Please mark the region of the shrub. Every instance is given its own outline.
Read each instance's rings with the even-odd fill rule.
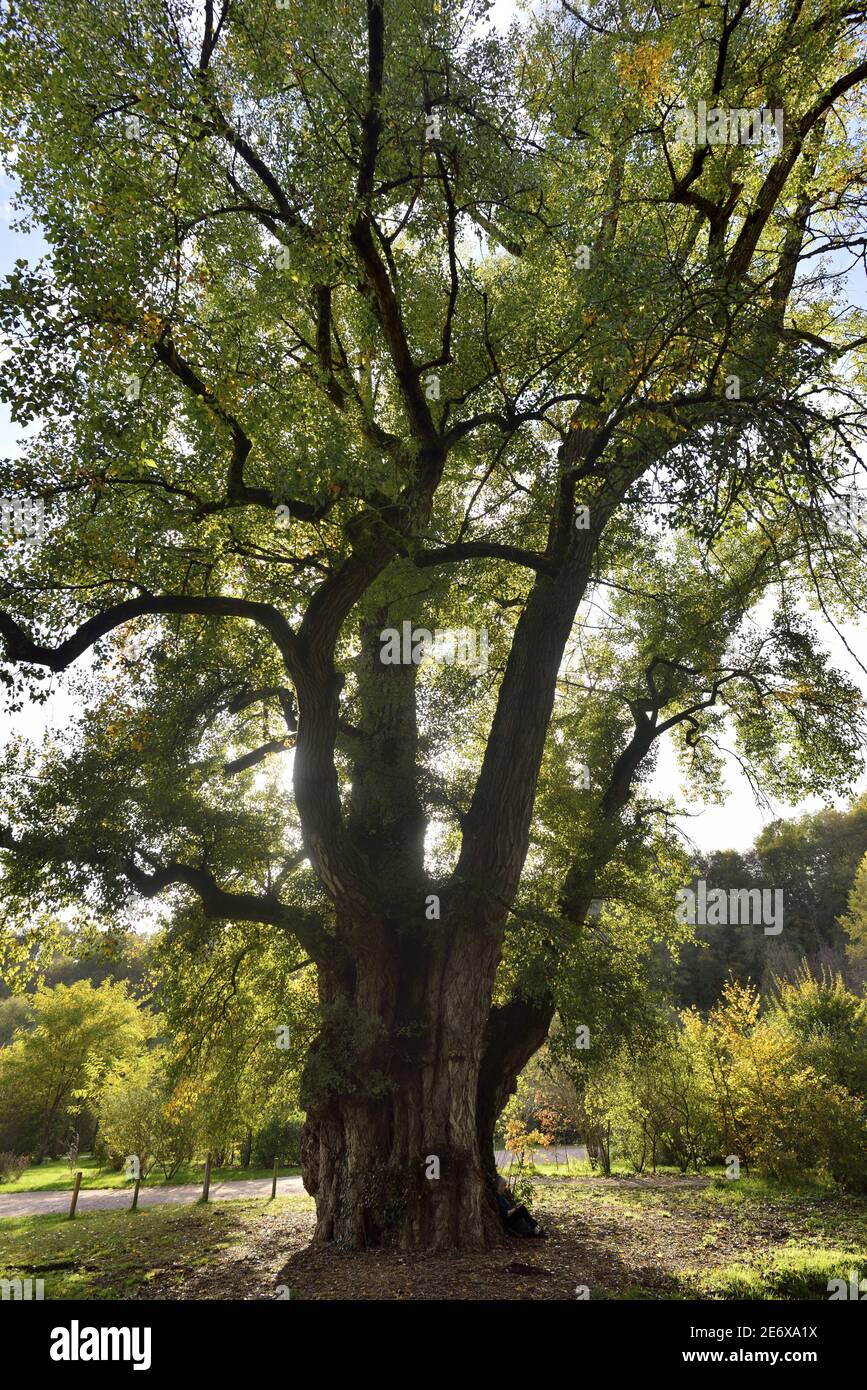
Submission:
[[[730,982],[705,1019],[696,1009],[686,1010],[651,1044],[635,1053],[624,1047],[613,1056],[586,1066],[579,1095],[583,1135],[593,1164],[609,1174],[615,1160],[624,1160],[637,1172],[665,1157],[684,1171],[736,1154],[745,1168],[778,1179],[802,1178],[811,1173],[826,1174],[844,1186],[858,1190],[867,1189],[867,1109],[863,1092],[864,1058],[867,1053],[867,1011],[863,1002],[846,990],[837,976],[818,981],[803,971],[794,984],[783,984],[769,1012],[760,1017],[760,997],[755,987]]]
[[[267,1122],[254,1136],[252,1152],[252,1162],[254,1167],[271,1167],[276,1156],[282,1166],[298,1166],[300,1162],[301,1135],[304,1121],[302,1115],[296,1114],[287,1118],[272,1116]]]
[[[14,1182],[18,1180],[23,1172],[30,1166],[30,1156],[8,1152],[0,1152],[0,1182]]]
[[[100,1099],[101,1147],[108,1151],[114,1164],[119,1168],[126,1156],[138,1156],[142,1177],[156,1166],[168,1181],[184,1163],[191,1161],[196,1150],[198,1140],[196,1095],[188,1083],[171,1084],[165,1069],[165,1058],[156,1050],[139,1058],[134,1065],[117,1072],[106,1081]]]
[[[685,1030],[696,1056],[705,1060],[707,1086],[713,1100],[723,1152],[737,1154],[748,1167],[753,1166],[766,1176],[784,1178],[802,1177],[811,1171],[826,1171],[848,1185],[862,1185],[867,1158],[862,1099],[816,1068],[815,1031],[792,1026],[792,1018],[802,1018],[805,1010],[796,1008],[797,987],[790,987],[785,1007],[759,1019],[759,993],[749,986],[730,984],[705,1022],[693,1013],[684,1016]],[[801,1000],[815,1013],[816,999]],[[806,994],[813,995],[813,984],[808,984]]]

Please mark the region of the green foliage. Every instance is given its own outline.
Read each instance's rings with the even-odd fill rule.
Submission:
[[[296,1166],[300,1164],[301,1148],[301,1133],[303,1126],[303,1116],[298,1113],[287,1118],[273,1116],[254,1136],[252,1148],[252,1163],[258,1167],[270,1167],[276,1158],[282,1166]]]
[[[867,1098],[864,1091],[864,1055],[867,1044],[867,1010],[863,1001],[846,990],[839,978],[817,979],[804,969],[796,982],[780,981],[773,1006],[761,1017],[759,992],[731,981],[706,1018],[693,1008],[667,1020],[651,1044],[638,1049],[628,1046],[601,1058],[574,1053],[571,1065],[577,1088],[576,1122],[593,1161],[609,1174],[615,1161],[625,1161],[636,1172],[673,1162],[683,1173],[736,1157],[744,1171],[788,1180],[822,1172],[856,1191],[864,1188],[867,1159]]]
[[[704,1064],[716,1114],[717,1132],[723,1147],[746,1167],[754,1166],[764,1175],[785,1177],[823,1169],[855,1187],[863,1184],[867,1142],[863,1101],[816,1069],[782,1014],[760,1019],[758,991],[732,983],[726,986],[722,1000],[704,1021],[693,1011],[683,1017],[689,1043]]]
[[[72,985],[38,989],[29,1002],[31,1023],[17,1032],[12,1043],[0,1051],[0,1122],[4,1133],[16,1135],[16,1144],[32,1150],[38,1157],[59,1152],[59,1146],[84,1110],[92,1106],[109,1070],[140,1055],[153,1031],[153,1020],[131,1001],[125,984],[105,983],[96,988],[84,980]]]
[[[682,1172],[699,1167],[714,1155],[715,1136],[709,1098],[697,1070],[696,1061],[679,1028],[674,1027],[648,1049],[637,1051],[627,1048],[600,1065],[588,1066],[580,1094],[581,1129],[592,1161],[609,1174],[615,1159],[624,1159],[635,1172],[642,1172],[662,1162],[674,1163]]]
[[[718,1131],[767,1165],[824,1161],[804,1116],[849,1133],[858,1103],[783,1019],[751,1019],[740,995],[676,1035],[664,1023],[666,968],[689,941],[672,912],[687,864],[671,825],[677,801],[649,787],[660,740],[673,738],[691,796],[716,798],[729,734],[751,778],[778,798],[844,791],[860,773],[864,702],[852,679],[832,666],[809,610],[847,618],[867,605],[864,537],[832,533],[827,505],[859,470],[867,431],[864,309],[850,302],[842,263],[863,244],[865,106],[849,8],[841,1],[653,9],[600,0],[587,24],[568,6],[533,6],[505,39],[487,27],[488,0],[389,0],[388,5],[240,0],[210,29],[192,0],[143,0],[95,9],[89,0],[17,0],[0,15],[0,154],[13,163],[24,220],[40,225],[49,251],[36,265],[21,259],[0,289],[4,403],[30,432],[16,458],[0,461],[0,491],[46,502],[46,535],[31,547],[4,544],[0,592],[3,697],[13,711],[46,698],[48,674],[61,676],[76,710],[61,734],[7,745],[0,762],[4,977],[22,989],[52,955],[65,913],[86,908],[94,932],[135,920],[141,898],[161,898],[169,920],[153,965],[169,1037],[166,1082],[109,1086],[119,1128],[160,1105],[224,1151],[317,1101],[392,1098],[394,1061],[411,1066],[445,1019],[394,1020],[393,992],[364,968],[378,954],[383,983],[453,930],[490,933],[485,1003],[526,999],[559,1010],[554,1056],[585,1026],[611,1085],[585,1094],[595,1126],[643,1165],[659,1141],[686,1166],[709,1152],[707,1095]],[[829,847],[839,821],[769,833],[752,858],[720,860],[714,872],[789,883],[782,869],[811,842],[794,931],[834,938],[808,886],[846,892],[846,855],[863,853],[864,807],[842,858]],[[403,619],[489,631],[492,659],[484,671],[429,661],[398,686],[371,657],[379,630]],[[122,1055],[81,1063],[52,1099],[26,1077],[43,1042],[39,1023],[0,1054],[23,1114],[46,1110],[44,1147]],[[677,145],[676,113],[713,93],[721,107],[784,106],[784,147]],[[684,1002],[714,1003],[725,951],[742,983],[765,966],[757,942],[721,937],[718,953],[687,957]],[[430,885],[457,916],[442,927],[421,918]],[[652,1079],[624,1050],[626,1042],[659,1063]],[[310,958],[328,979],[320,1018]],[[461,1048],[479,1054],[485,1010]],[[285,1024],[293,1043],[281,1056],[272,1041]],[[593,514],[592,532],[575,529],[577,507]],[[633,1133],[625,1097],[639,1097]]]
[[[674,979],[678,1002],[706,1010],[715,1003],[730,975],[742,985],[754,979],[767,995],[774,975],[794,978],[804,957],[819,971],[846,969],[850,983],[859,984],[863,976],[854,945],[850,949],[851,965],[845,965],[843,926],[853,938],[849,917],[841,918],[859,863],[867,848],[867,801],[861,796],[846,810],[827,809],[795,819],[774,821],[761,832],[750,852],[720,851],[701,857],[693,867],[693,877],[705,879],[710,888],[781,888],[785,895],[785,931],[779,939],[739,925],[696,926],[694,943],[684,944]]]
[[[319,1019],[315,977],[294,943],[282,932],[259,924],[216,929],[200,919],[185,933],[162,933],[153,946],[151,985],[160,1001],[162,1024],[168,1036],[167,1065],[174,1082],[191,1087],[196,1096],[197,1131],[201,1147],[223,1156],[239,1151],[249,1163],[251,1149],[266,1166],[274,1159],[260,1157],[272,1136],[284,1161],[297,1162],[297,1136],[292,1132],[298,1110],[301,1070]]]
[[[848,899],[848,910],[841,918],[841,924],[847,936],[847,952],[853,960],[861,964],[867,963],[867,852],[859,863]]]
[[[133,1064],[111,1074],[104,1083],[98,1101],[98,1112],[100,1123],[100,1145],[117,1169],[129,1156],[138,1158],[142,1178],[156,1166],[168,1182],[182,1165],[190,1160],[200,1145],[200,1118],[197,1112],[198,1097],[189,1084],[172,1084],[168,1076],[167,1059],[161,1049],[155,1049],[145,1056],[137,1058]]]
[[[793,981],[780,981],[772,1001],[770,1017],[796,1039],[800,1053],[819,1073],[867,1101],[867,1001],[846,988],[840,975],[824,974],[817,979],[805,966]]]

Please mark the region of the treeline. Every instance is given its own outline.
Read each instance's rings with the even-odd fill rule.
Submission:
[[[719,1000],[727,980],[756,984],[764,996],[771,992],[773,978],[794,979],[804,960],[814,972],[837,972],[855,992],[863,992],[867,969],[855,942],[856,926],[844,924],[859,865],[867,853],[867,797],[861,797],[846,811],[828,809],[793,820],[779,820],[765,828],[749,851],[722,850],[696,859],[695,875],[714,887],[725,889],[778,888],[784,890],[784,929],[778,937],[766,936],[760,928],[734,925],[696,926],[695,944],[685,946],[673,974],[674,998],[679,1006],[708,1010]]]

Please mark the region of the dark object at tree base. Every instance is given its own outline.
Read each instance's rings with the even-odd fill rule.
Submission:
[[[508,1234],[522,1238],[545,1238],[546,1234],[540,1224],[536,1222],[525,1206],[521,1205],[508,1212],[503,1218],[503,1223]]]

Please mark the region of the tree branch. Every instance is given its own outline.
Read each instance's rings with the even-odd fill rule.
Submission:
[[[146,596],[124,601],[87,620],[73,635],[53,647],[34,641],[8,612],[0,610],[0,636],[4,641],[7,660],[22,664],[43,665],[55,672],[63,671],[96,642],[121,625],[139,617],[151,615],[197,615],[209,617],[237,617],[256,622],[270,633],[289,670],[297,664],[297,636],[277,609],[268,604],[225,596]]]

